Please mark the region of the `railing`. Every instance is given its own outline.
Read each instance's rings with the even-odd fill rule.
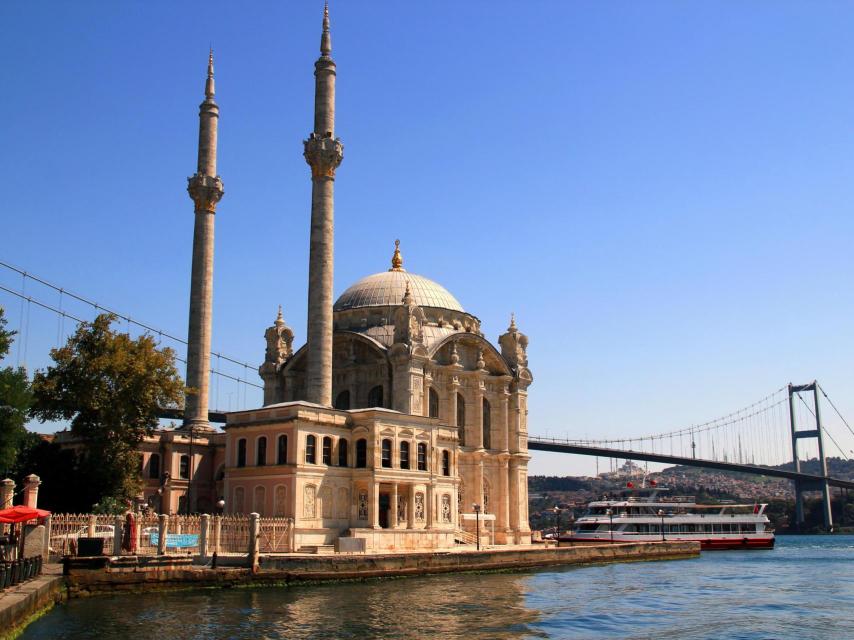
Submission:
[[[43,556],[40,555],[7,562],[0,562],[0,590],[4,590],[8,588],[36,577],[41,574],[43,563]]]
[[[469,532],[462,529],[457,529],[455,532],[455,541],[459,542],[463,544],[472,545],[477,545],[477,535]]]

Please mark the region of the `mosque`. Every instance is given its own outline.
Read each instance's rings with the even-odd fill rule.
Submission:
[[[526,354],[528,340],[513,320],[495,347],[483,336],[479,320],[440,284],[406,270],[398,241],[388,270],[361,278],[333,301],[334,178],[343,157],[343,146],[334,129],[336,64],[333,60],[328,11],[325,7],[319,59],[315,62],[315,125],[303,147],[312,182],[307,341],[295,350],[295,335],[280,313],[265,333],[266,353],[259,370],[264,390],[263,407],[228,413],[223,433],[210,426],[208,411],[215,208],[225,192],[216,168],[218,106],[215,101],[213,55],[209,60],[205,99],[201,104],[198,167],[187,188],[195,207],[187,372],[187,396],[182,427],[157,432],[143,443],[144,500],[160,511],[221,511],[293,518],[296,547],[333,544],[341,537],[364,538],[366,550],[447,548],[475,526],[475,510],[490,523],[496,544],[527,544],[531,538],[527,509],[527,390],[532,380]]]

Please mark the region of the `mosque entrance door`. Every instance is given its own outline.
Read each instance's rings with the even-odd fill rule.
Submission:
[[[379,493],[379,523],[381,528],[389,528],[390,495],[388,493]]]

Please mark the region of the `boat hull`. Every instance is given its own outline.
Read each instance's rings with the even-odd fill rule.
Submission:
[[[667,536],[664,541],[672,541],[677,542],[691,541],[700,542],[702,550],[740,550],[773,549],[775,541],[773,536],[734,538],[736,537],[720,538]],[[627,537],[615,535],[612,541],[609,537],[589,537],[561,536],[558,542],[570,544],[597,544],[643,542],[658,542],[662,541],[660,537],[650,537],[642,539],[638,536]]]

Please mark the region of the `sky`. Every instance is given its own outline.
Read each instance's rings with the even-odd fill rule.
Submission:
[[[330,7],[337,76],[336,132],[346,147],[335,185],[335,296],[359,278],[388,268],[395,237],[400,239],[406,269],[440,282],[477,317],[493,343],[514,314],[529,338],[531,435],[603,439],[671,430],[729,413],[787,384],[819,380],[845,416],[854,416],[854,338],[852,334],[854,158],[853,4],[846,2],[433,2],[415,3],[333,0]],[[8,2],[0,3],[0,177],[0,260],[176,336],[186,336],[193,212],[185,181],[195,171],[198,119],[209,45],[215,48],[220,170],[226,193],[217,209],[213,349],[256,367],[263,359],[263,333],[280,303],[299,344],[305,340],[310,177],[301,146],[312,126],[313,64],[318,55],[322,2]],[[22,333],[7,363],[46,367],[49,351],[73,329],[72,323],[0,290],[12,328]],[[535,452],[530,473],[593,474],[595,459]],[[260,403],[259,391],[222,380],[213,387],[215,405],[226,410]],[[28,280],[27,295],[90,319],[96,311]],[[0,285],[20,291],[22,276],[0,267]],[[260,382],[251,369],[230,372]]]

